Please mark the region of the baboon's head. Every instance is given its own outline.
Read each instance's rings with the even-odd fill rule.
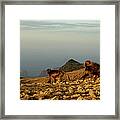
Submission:
[[[93,64],[91,60],[86,60],[84,63],[84,67],[92,66],[92,64]]]
[[[49,69],[45,70],[49,73],[51,72],[51,69]]]

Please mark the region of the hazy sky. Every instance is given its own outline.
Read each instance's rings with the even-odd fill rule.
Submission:
[[[80,62],[82,62],[86,59],[91,59],[96,62],[100,64],[100,21],[92,20],[58,20],[54,21],[50,20],[40,21],[21,20],[20,23],[20,30],[21,52],[20,54],[21,70],[39,70],[58,67],[62,65],[71,58],[72,58]]]

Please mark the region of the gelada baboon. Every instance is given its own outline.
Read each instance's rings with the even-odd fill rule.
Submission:
[[[84,62],[85,72],[86,70],[91,71],[93,64],[91,60],[87,60]]]
[[[84,63],[85,73],[84,77],[87,75],[94,75],[99,76],[100,74],[100,65],[96,63],[94,63],[90,60],[86,60]]]
[[[62,76],[63,78],[64,72],[65,71],[59,70],[55,70],[47,69],[47,72],[49,76],[49,81],[47,82],[53,83],[54,81],[54,83],[58,80],[62,81],[61,80]]]

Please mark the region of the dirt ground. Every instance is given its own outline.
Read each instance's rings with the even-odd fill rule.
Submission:
[[[70,72],[66,72],[66,73],[63,77],[58,83],[57,81],[54,83],[48,83],[49,79],[49,77],[44,77],[28,78],[24,78],[20,79],[20,99],[23,100],[46,100],[44,99],[51,100],[100,100],[100,77],[96,76],[97,75],[86,76],[85,78],[81,78],[81,76],[83,73],[83,71],[81,71],[77,70],[77,71]]]

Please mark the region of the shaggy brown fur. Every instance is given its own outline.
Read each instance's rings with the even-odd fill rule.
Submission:
[[[90,60],[86,60],[84,63],[84,65],[85,71],[83,76],[81,77],[84,78],[87,76],[91,76],[95,75],[96,77],[100,76],[100,66],[98,64],[94,63]]]
[[[49,76],[49,82],[52,83],[57,81],[57,80],[61,81],[61,79],[64,74],[65,73],[61,70],[55,70],[47,69],[47,72]]]

